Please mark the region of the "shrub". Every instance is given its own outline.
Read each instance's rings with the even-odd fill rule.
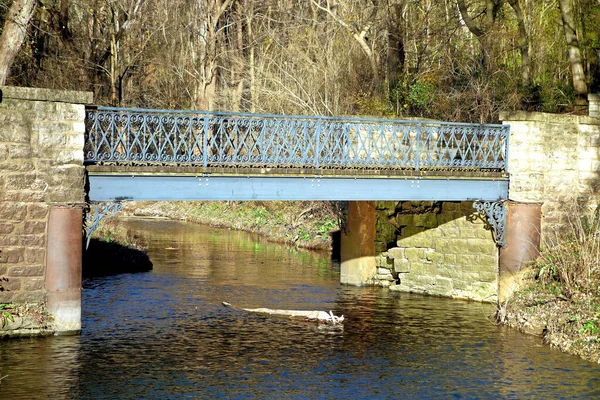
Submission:
[[[563,294],[569,297],[578,292],[600,295],[600,204],[593,213],[582,214],[578,213],[568,220],[567,228],[553,239],[551,243],[547,243],[540,256],[533,265],[537,270],[537,277],[541,284],[548,286],[558,283],[562,286]]]

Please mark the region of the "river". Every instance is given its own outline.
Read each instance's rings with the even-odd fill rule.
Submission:
[[[327,254],[296,251],[249,234],[177,222],[154,220],[127,220],[126,229],[146,242],[155,268],[149,272],[84,279],[81,336],[20,339],[0,342],[0,377],[0,399],[74,399],[305,398],[328,399],[393,398],[600,398],[600,367],[541,344],[541,339],[494,324],[490,317],[494,309],[491,305],[392,292],[382,289],[339,286],[339,264],[331,262]],[[257,307],[330,310],[346,318],[342,328],[253,314],[222,307],[222,300],[240,307]]]

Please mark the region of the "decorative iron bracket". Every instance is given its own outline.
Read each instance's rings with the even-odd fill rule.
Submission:
[[[86,239],[86,249],[88,248],[91,237],[94,231],[98,228],[101,221],[115,216],[117,212],[122,210],[124,206],[119,202],[114,202],[112,203],[89,203],[88,206],[84,221],[84,231]]]
[[[477,211],[485,216],[484,220],[486,223],[486,228],[492,230],[494,240],[497,246],[502,247],[506,245],[505,239],[506,225],[506,207],[504,201],[497,201],[493,202],[489,201],[474,201],[473,206]]]

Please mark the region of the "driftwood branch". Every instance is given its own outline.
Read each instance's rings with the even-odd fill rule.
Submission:
[[[314,311],[292,310],[273,309],[265,308],[256,308],[254,309],[241,309],[242,311],[279,316],[286,316],[292,318],[303,318],[307,320],[331,324],[334,325],[340,324],[345,320],[343,315],[339,317],[334,315],[330,310],[329,313],[324,311]],[[227,307],[237,309],[236,307],[226,302],[221,303]]]

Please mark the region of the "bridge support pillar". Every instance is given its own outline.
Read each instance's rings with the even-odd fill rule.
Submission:
[[[527,265],[539,255],[541,231],[541,204],[532,204],[512,202],[506,202],[507,211],[506,220],[506,230],[505,239],[506,245],[499,250],[499,263],[498,296],[499,302],[503,302],[510,298],[514,291],[518,289],[521,276],[520,271],[524,269]]]
[[[346,225],[346,231],[342,232],[341,243],[341,270],[340,283],[359,286],[364,285],[371,284],[376,272],[375,247],[376,221],[375,201],[350,201],[348,204],[348,211]]]
[[[55,206],[50,209],[47,230],[47,256],[45,286],[47,293],[47,311],[54,317],[53,330],[56,334],[75,334],[81,331],[81,297],[82,275],[82,208],[78,207],[61,207]]]

